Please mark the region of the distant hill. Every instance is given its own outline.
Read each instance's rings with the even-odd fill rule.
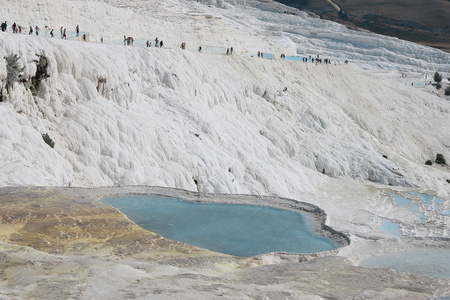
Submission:
[[[373,32],[406,40],[437,48],[450,53],[450,0],[394,0],[390,1],[382,0],[332,0],[342,10],[339,12],[326,0],[278,0],[278,2],[304,10],[313,12],[322,18],[335,21],[350,27],[357,27],[369,30]]]

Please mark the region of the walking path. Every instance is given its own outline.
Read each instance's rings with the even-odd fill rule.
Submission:
[[[309,55],[303,56],[286,56],[282,54],[278,57],[271,53],[260,52],[256,53],[250,52],[242,52],[237,55],[274,60],[281,60],[298,61],[320,64],[342,64],[342,62],[336,61],[331,61],[328,59],[320,59],[318,55],[314,56]],[[236,55],[237,52],[232,53],[229,48],[225,47],[209,46],[188,46],[184,49],[188,51],[218,55]],[[81,41],[90,42],[90,34],[86,32],[66,31],[66,37],[65,39],[73,41]],[[53,37],[51,35],[51,28],[46,28],[39,31],[39,36],[47,38],[62,38],[61,29],[53,30]],[[133,41],[133,43],[127,46],[148,47],[146,42],[150,43],[151,47],[155,47],[155,41],[148,39],[134,39],[130,37]],[[418,87],[424,87],[433,83],[428,80],[425,81],[415,82],[411,82],[411,86]],[[22,32],[14,34],[33,35],[37,35],[35,30],[30,34],[28,29],[22,27]],[[124,40],[117,40],[115,41],[105,41],[106,44],[124,45]],[[326,0],[331,4],[334,5],[336,9],[340,8],[330,0]],[[8,26],[7,31],[12,31],[11,27]],[[162,48],[172,49],[169,47],[163,46]],[[343,63],[347,64],[347,60]],[[103,37],[101,42],[103,43]]]

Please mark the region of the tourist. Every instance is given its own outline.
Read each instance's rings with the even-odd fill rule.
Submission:
[[[30,25],[29,35],[32,35],[33,31],[32,25],[31,27]]]
[[[126,44],[129,45],[133,45],[134,41],[135,40],[131,37],[128,37],[126,40]]]
[[[103,43],[103,35],[101,38],[101,43]]]
[[[233,52],[233,47],[231,47],[230,49],[230,53],[232,56]]]
[[[163,46],[163,41],[161,39],[160,44],[160,48],[164,47]]]
[[[77,25],[76,28],[76,34],[78,38],[79,35],[79,25]]]
[[[50,33],[50,36],[53,37],[54,37],[54,30],[52,29]]]
[[[1,24],[1,29],[4,33],[6,31],[7,27],[7,21],[5,21],[5,22]]]
[[[202,51],[202,47],[200,46],[199,45],[198,52],[201,52]]]
[[[229,55],[230,54],[230,50],[231,49],[227,48],[226,53],[226,55]]]
[[[259,50],[257,54],[259,58],[260,56],[261,58],[261,54]]]
[[[17,26],[16,23],[13,23],[12,27],[13,33],[16,33]]]
[[[63,38],[63,27],[61,27],[60,30],[61,38]]]
[[[125,35],[124,36],[124,45],[126,45],[127,39]]]
[[[36,35],[39,35],[39,28],[37,25],[35,28]]]
[[[67,39],[66,33],[66,29],[64,28],[62,37],[63,39]]]
[[[86,34],[83,34],[83,41],[86,42]]]
[[[158,47],[158,43],[159,41],[157,36],[155,39],[155,47]]]

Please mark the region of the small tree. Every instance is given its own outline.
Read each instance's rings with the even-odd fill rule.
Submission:
[[[49,137],[48,133],[44,133],[46,134],[42,134],[42,137],[45,142],[52,148],[54,148],[55,142]]]
[[[32,91],[33,95],[36,95],[40,82],[45,79],[49,77],[50,77],[47,72],[48,64],[48,60],[44,54],[40,54],[42,55],[38,55],[38,60],[35,60],[36,66],[36,73],[31,79],[31,83],[30,90]]]
[[[446,164],[446,161],[442,154],[438,153],[436,157],[435,163],[436,162],[438,164],[442,164],[442,165]]]
[[[442,80],[442,76],[439,74],[440,73],[436,71],[434,74],[433,79],[435,82],[439,84]]]
[[[6,61],[7,70],[6,85],[7,91],[10,92],[12,88],[14,83],[19,81],[22,78],[24,67],[21,67],[20,61],[20,57],[16,54],[5,57]]]

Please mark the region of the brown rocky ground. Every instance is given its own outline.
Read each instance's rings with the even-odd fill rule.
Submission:
[[[313,12],[322,18],[334,21],[345,25],[352,28],[360,28],[384,35],[391,36],[421,44],[437,48],[450,53],[450,1],[446,0],[375,0],[371,1],[361,0],[333,0],[334,3],[340,7],[343,13],[339,14],[326,0],[279,0],[277,1],[306,11]]]

